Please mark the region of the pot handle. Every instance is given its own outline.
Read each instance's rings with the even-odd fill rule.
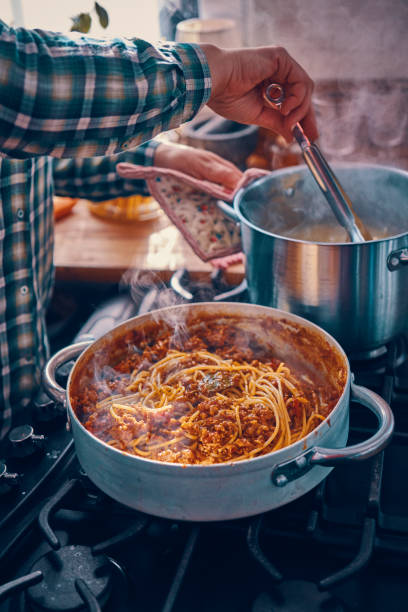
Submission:
[[[239,222],[239,220],[234,208],[222,200],[217,200],[216,203],[217,206],[227,217],[236,222]]]
[[[66,404],[66,390],[58,384],[55,378],[55,373],[58,367],[70,360],[76,358],[95,341],[93,340],[87,340],[69,346],[62,349],[50,358],[45,367],[43,374],[43,383],[45,392],[53,399],[57,402],[64,405]]]
[[[394,417],[391,409],[384,399],[374,392],[364,387],[351,383],[351,399],[360,403],[370,409],[378,417],[379,427],[376,433],[369,439],[357,444],[348,447],[336,449],[330,449],[319,447],[315,447],[309,459],[309,464],[314,465],[335,466],[339,464],[357,460],[364,460],[380,452],[387,444],[393,432],[394,426]]]
[[[387,266],[390,271],[394,271],[399,269],[403,266],[408,266],[408,249],[406,247],[390,253],[387,259]]]
[[[394,429],[394,417],[390,407],[379,395],[364,387],[351,383],[351,399],[360,403],[367,407],[377,416],[379,423],[379,428],[373,436],[365,441],[348,447],[331,449],[320,447],[314,447],[296,458],[276,466],[271,475],[273,483],[278,487],[282,487],[302,476],[316,465],[332,467],[351,461],[367,459],[381,451],[389,441]]]

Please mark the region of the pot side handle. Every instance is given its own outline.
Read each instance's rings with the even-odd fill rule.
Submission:
[[[57,383],[55,376],[56,371],[59,366],[77,357],[95,341],[93,340],[87,340],[69,346],[62,349],[50,358],[45,367],[43,374],[43,384],[45,392],[54,400],[59,403],[65,405],[66,403],[66,390]]]
[[[399,269],[403,266],[408,266],[408,248],[405,247],[398,250],[394,251],[390,253],[387,259],[387,266],[390,271],[394,271]]]
[[[379,427],[375,434],[369,439],[357,444],[348,447],[336,449],[331,449],[315,447],[309,459],[309,464],[314,465],[334,466],[351,461],[367,459],[381,451],[386,446],[390,439],[394,429],[394,417],[391,409],[384,399],[374,392],[364,387],[353,384],[351,386],[351,399],[360,403],[368,408],[377,416],[379,423]]]
[[[238,217],[233,207],[222,200],[217,200],[216,202],[216,206],[229,218],[234,221],[237,222],[239,221]]]

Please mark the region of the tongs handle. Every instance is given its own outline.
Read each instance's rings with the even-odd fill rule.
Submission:
[[[351,202],[317,145],[311,142],[305,134],[302,127],[298,121],[293,129],[293,134],[301,148],[303,158],[310,170],[319,187],[324,195],[338,221],[346,230],[352,242],[364,242],[365,239],[352,210]],[[280,109],[285,97],[283,88],[280,84],[272,83],[264,88],[263,97],[267,103],[275,108]]]

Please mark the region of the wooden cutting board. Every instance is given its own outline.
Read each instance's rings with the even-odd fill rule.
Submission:
[[[195,279],[207,279],[214,269],[210,264],[202,262],[192,250],[178,230],[161,211],[159,218],[149,221],[123,222],[97,217],[90,212],[87,200],[80,200],[69,214],[55,222],[55,241],[54,260],[57,280],[62,281],[95,282],[119,282],[125,272],[129,270],[148,272],[163,280],[167,281],[173,272],[181,268],[186,268]],[[226,281],[232,284],[240,283],[244,275],[244,267],[241,263],[229,267],[225,275]]]

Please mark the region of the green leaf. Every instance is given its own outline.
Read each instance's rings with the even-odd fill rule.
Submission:
[[[99,18],[100,25],[104,28],[108,28],[107,27],[109,23],[109,17],[107,11],[97,2],[95,2],[95,10]]]
[[[88,33],[90,29],[92,20],[89,13],[81,13],[76,16],[71,18],[73,23],[70,29],[71,31],[75,31],[83,33]]]

